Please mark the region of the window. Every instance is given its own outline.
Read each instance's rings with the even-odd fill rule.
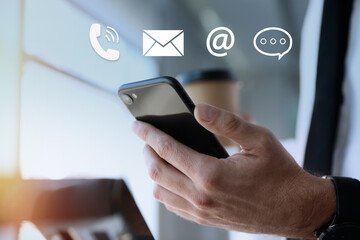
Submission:
[[[27,0],[24,4],[23,38],[24,60],[22,65],[20,115],[20,165],[21,175],[25,178],[45,178],[58,179],[67,177],[84,178],[123,178],[127,181],[142,212],[153,233],[156,235],[157,206],[152,197],[152,182],[148,178],[141,154],[143,143],[132,134],[130,126],[133,119],[121,102],[117,95],[117,88],[123,83],[157,76],[158,68],[155,61],[142,57],[141,52],[121,35],[126,29],[119,30],[121,55],[119,61],[109,62],[99,57],[92,49],[89,39],[89,29],[92,23],[102,22],[71,1],[55,1]]]

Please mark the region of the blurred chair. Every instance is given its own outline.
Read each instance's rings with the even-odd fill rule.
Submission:
[[[57,240],[152,240],[154,239],[139,210],[131,194],[123,180],[99,179],[81,179],[77,180],[0,180],[0,226],[12,226],[19,227],[22,221],[32,221],[46,239]],[[2,239],[0,231],[0,238]]]

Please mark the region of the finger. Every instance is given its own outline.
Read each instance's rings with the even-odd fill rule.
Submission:
[[[154,189],[154,195],[156,199],[165,205],[168,210],[184,218],[198,223],[203,225],[214,226],[216,225],[223,228],[224,228],[231,223],[222,217],[215,216],[210,214],[209,210],[203,210],[199,209],[192,203],[171,192],[164,188],[159,185],[155,184]]]
[[[149,124],[144,122],[139,121],[135,121],[133,125],[133,131],[143,140],[154,149],[157,154],[163,159],[172,165],[180,171],[192,179],[195,175],[198,170],[203,165],[203,159],[206,157],[210,159],[211,157],[205,155],[197,152],[190,148],[180,143],[170,136],[166,134],[160,130]]]
[[[156,152],[148,145],[145,145],[143,153],[144,154],[145,160],[150,177],[157,183],[163,187],[176,194],[184,198],[188,198],[193,193],[196,191],[194,185],[190,179],[185,175],[169,164],[168,164],[158,156]]]
[[[253,143],[256,143],[260,130],[261,129],[257,126],[249,123],[240,118],[238,115],[231,113],[222,109],[217,108],[207,104],[198,104],[195,108],[195,116],[197,120],[203,127],[212,132],[218,135],[226,137],[234,141],[243,147],[252,146]]]
[[[192,215],[188,213],[176,208],[169,205],[166,205],[167,210],[168,210],[185,219],[199,224],[209,226],[213,226],[210,221],[206,220],[207,219],[202,219],[198,217]]]
[[[198,211],[190,202],[178,195],[157,184],[154,185],[153,193],[154,197],[160,202],[166,205],[171,205],[171,206],[186,212],[189,214],[193,213],[193,214]]]
[[[203,218],[196,216],[193,215],[169,205],[165,205],[166,209],[171,212],[172,212],[178,216],[190,221],[206,226],[210,226],[220,228],[227,230],[233,230],[235,229],[242,230],[244,233],[247,226],[247,225],[243,224],[239,224],[231,222],[222,222],[227,219],[222,218],[220,219],[207,218]],[[253,231],[247,231],[250,233],[256,233]]]

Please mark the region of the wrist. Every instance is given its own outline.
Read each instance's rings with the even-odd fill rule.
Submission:
[[[310,187],[310,202],[307,203],[309,207],[307,209],[305,224],[303,235],[304,238],[315,238],[315,231],[316,231],[328,223],[330,223],[333,218],[336,211],[336,193],[334,185],[330,179],[325,179],[317,177],[311,175],[312,181],[308,184],[312,184],[312,187]]]

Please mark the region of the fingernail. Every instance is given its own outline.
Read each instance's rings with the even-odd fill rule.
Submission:
[[[197,106],[198,110],[199,116],[202,120],[209,122],[213,120],[214,119],[216,115],[218,110],[216,108],[206,104],[201,104]]]

